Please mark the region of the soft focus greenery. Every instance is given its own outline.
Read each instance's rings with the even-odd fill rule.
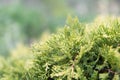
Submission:
[[[67,11],[69,11],[69,8],[65,5],[64,1],[54,1],[55,2],[57,7],[55,7],[52,5],[53,3],[53,0],[49,1],[44,0],[42,1],[38,1],[38,3],[35,1],[37,4],[38,5],[33,4],[29,5],[31,2],[32,4],[31,0],[29,4],[23,0],[17,0],[13,2],[15,3],[10,4],[8,3],[9,5],[0,7],[0,45],[0,54],[5,55],[5,56],[8,55],[9,51],[14,48],[16,47],[17,43],[25,43],[27,45],[31,44],[34,40],[39,38],[43,32],[47,30],[48,31],[51,33],[51,32],[55,32],[57,26],[61,26],[63,24],[67,14],[66,10]]]
[[[41,44],[37,43],[33,46],[33,52],[36,56],[34,59],[33,67],[29,69],[29,70],[24,78],[30,80],[40,80],[38,79],[45,80],[96,80],[100,79],[105,80],[118,80],[120,75],[120,53],[119,47],[120,39],[120,18],[112,17],[99,17],[92,23],[86,24],[80,23],[78,19],[76,18],[72,19],[70,16],[67,21],[67,23],[64,28],[60,30],[57,34],[53,34],[53,36],[51,36],[49,40],[44,43]]]
[[[11,53],[9,57],[5,58],[2,58],[1,56],[0,60],[1,64],[0,62],[0,80],[24,80],[22,78],[25,73],[32,65],[32,60],[33,56],[29,48],[26,47],[22,44],[18,44],[17,48],[11,51]]]

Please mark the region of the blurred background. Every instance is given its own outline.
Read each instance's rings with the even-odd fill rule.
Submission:
[[[120,14],[120,0],[0,0],[0,55],[3,56],[9,56],[12,50],[15,50],[18,44],[22,44],[29,47],[32,43],[39,40],[44,41],[44,38],[48,36],[52,33],[55,33],[57,28],[64,26],[67,16],[70,15],[77,16],[81,22],[91,22],[96,16],[103,15],[112,15],[119,16]]]

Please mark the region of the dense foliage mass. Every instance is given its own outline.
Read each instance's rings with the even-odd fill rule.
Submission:
[[[0,66],[0,79],[3,80],[119,80],[120,78],[120,18],[112,17],[99,17],[92,23],[86,24],[78,22],[80,21],[76,18],[72,19],[71,17],[68,17],[67,23],[64,28],[60,29],[58,33],[54,34],[46,41],[42,43],[38,43],[34,44],[32,50],[35,55],[36,55],[34,59],[33,60],[34,62],[30,65],[26,66],[26,61],[30,62],[30,55],[32,54],[27,54],[24,56],[22,56],[23,54],[28,53],[30,53],[27,48],[28,51],[22,52],[25,50],[20,50],[21,52],[19,55],[21,55],[21,56],[15,57],[13,54],[7,61],[3,59],[0,60],[2,62]],[[19,52],[19,47],[17,51],[18,52],[12,52],[12,54],[17,53]]]
[[[59,31],[58,32],[58,33],[53,35],[50,39],[43,44],[38,44],[38,43],[33,47],[33,51],[36,55],[36,57],[34,60],[34,65],[26,74],[25,78],[29,80],[102,80],[118,80],[120,75],[120,20],[119,18],[111,17],[104,17],[106,18],[101,17],[97,18],[93,23],[87,24],[81,24],[77,18],[72,19],[70,16],[67,21],[67,23],[64,28]]]

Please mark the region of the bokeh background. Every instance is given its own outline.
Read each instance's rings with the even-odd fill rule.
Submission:
[[[96,17],[100,15],[104,15],[104,16],[108,15],[112,15],[119,16],[120,14],[120,0],[0,0],[0,55],[6,57],[10,55],[11,51],[16,49],[19,44],[26,46],[30,47],[29,46],[36,41],[44,41],[44,38],[49,36],[51,33],[55,33],[57,29],[58,28],[62,27],[65,23],[67,16],[70,15],[77,16],[81,22],[91,22]],[[22,54],[22,50],[20,50],[21,52]]]

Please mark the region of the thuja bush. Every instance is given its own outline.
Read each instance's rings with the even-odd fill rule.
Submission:
[[[97,18],[93,23],[86,24],[80,23],[78,19],[69,17],[67,21],[67,23],[64,28],[60,30],[55,34],[52,35],[49,40],[48,39],[45,43],[39,44],[41,43],[36,43],[33,47],[33,52],[36,56],[35,55],[34,63],[33,67],[29,69],[26,73],[24,77],[25,80],[102,80],[116,80],[120,79],[120,31],[120,20],[119,18],[111,17],[104,17],[106,18],[101,17]]]

